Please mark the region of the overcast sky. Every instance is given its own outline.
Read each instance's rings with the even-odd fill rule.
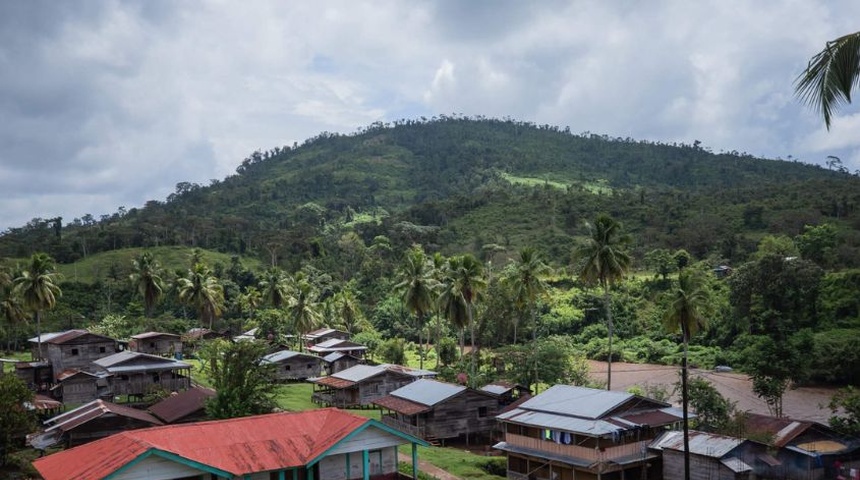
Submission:
[[[96,217],[166,198],[180,181],[206,184],[229,175],[251,151],[300,142],[322,131],[348,133],[373,122],[447,114],[505,117],[608,135],[669,142],[698,140],[716,152],[735,150],[769,158],[795,158],[808,163],[823,163],[828,155],[837,155],[852,172],[860,168],[860,110],[851,106],[836,117],[829,133],[816,115],[793,98],[793,81],[827,40],[860,29],[860,2],[819,0],[715,1],[452,1],[182,1],[8,0],[0,2],[0,231],[25,224],[32,218],[62,216],[65,223],[89,213]]]

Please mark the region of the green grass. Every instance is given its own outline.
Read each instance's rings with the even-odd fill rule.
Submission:
[[[547,179],[543,179],[530,177],[524,177],[516,176],[506,173],[502,173],[503,178],[512,184],[531,186],[535,186],[548,185],[560,189],[566,189],[568,185],[567,184],[555,181],[551,181]]]
[[[460,478],[466,479],[483,480],[498,480],[503,477],[496,476],[489,473],[482,469],[480,466],[490,461],[493,457],[477,455],[467,451],[454,448],[442,447],[418,447],[418,456],[420,460],[426,461]],[[403,445],[399,447],[399,451],[404,454],[411,455],[411,445]]]

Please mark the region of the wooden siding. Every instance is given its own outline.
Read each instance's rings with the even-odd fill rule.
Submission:
[[[387,448],[409,443],[402,438],[375,427],[369,426],[359,433],[345,440],[340,442],[328,451],[328,455],[334,455],[348,453],[355,455],[360,455],[361,450],[370,450]]]
[[[150,339],[135,339],[130,345],[130,350],[136,352],[173,357],[177,353],[183,353],[183,342],[180,340],[154,338]]]
[[[429,412],[413,415],[404,415],[396,413],[383,416],[383,422],[400,430],[427,440],[445,439],[456,438],[462,436],[481,435],[488,436],[497,426],[496,416],[498,412],[499,405],[496,398],[481,394],[471,390],[467,390],[438,404]]]
[[[374,400],[387,395],[393,391],[414,381],[418,378],[387,371],[365,380],[349,388],[337,389],[331,389],[325,388],[312,394],[312,401],[326,405],[343,408],[371,406]]]
[[[205,474],[204,478],[209,478],[209,474],[202,471],[180,463],[157,456],[149,456],[140,462],[112,477],[114,480],[169,480],[180,479]]]
[[[90,372],[94,372],[96,367],[91,362],[107,356],[117,353],[116,342],[100,340],[102,341],[80,344],[42,344],[47,360],[51,363],[53,376],[54,379],[61,373],[66,370],[73,369],[77,369]]]
[[[324,361],[320,358],[305,356],[299,356],[290,358],[277,363],[275,373],[276,378],[281,381],[294,380],[304,380],[308,378],[321,376]]]
[[[731,480],[747,478],[749,474],[736,474],[732,471],[720,463],[719,459],[697,455],[690,455],[690,476],[691,480]],[[684,457],[683,452],[667,449],[663,451],[663,478],[667,480],[684,480]]]
[[[150,392],[155,388],[162,388],[168,391],[180,391],[190,389],[190,378],[173,372],[158,372],[158,380],[156,380],[153,373],[112,376],[111,383],[111,393],[114,395],[142,395]]]
[[[651,439],[601,449],[582,447],[575,445],[569,445],[559,444],[552,441],[545,440],[508,433],[505,436],[505,441],[512,445],[555,454],[568,456],[592,462],[604,462],[623,457],[641,454],[651,442]]]
[[[330,455],[319,462],[319,480],[336,480],[359,479],[363,478],[363,461],[361,452],[350,453],[349,462],[350,469],[348,478],[346,470],[346,454]],[[397,472],[397,455],[396,447],[388,447],[380,449],[373,449],[369,451],[369,461],[370,475],[374,476],[391,474]]]
[[[62,401],[66,404],[81,404],[89,402],[98,398],[97,378],[89,378],[79,379],[81,380],[68,380],[61,383]]]

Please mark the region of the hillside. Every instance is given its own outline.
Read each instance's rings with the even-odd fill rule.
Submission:
[[[506,120],[443,117],[432,120],[374,124],[351,135],[321,134],[300,144],[254,153],[239,164],[236,174],[208,186],[180,183],[169,198],[98,219],[85,217],[61,224],[55,219],[34,222],[0,236],[0,257],[24,257],[35,251],[46,251],[64,264],[98,253],[122,248],[179,245],[252,256],[294,268],[304,259],[337,253],[337,242],[345,232],[355,231],[367,245],[382,234],[396,251],[416,241],[447,253],[469,251],[483,255],[512,251],[525,244],[540,246],[557,264],[565,264],[572,239],[598,211],[616,216],[634,236],[638,255],[658,247],[687,248],[694,256],[728,262],[742,262],[764,234],[798,235],[805,225],[827,222],[840,227],[840,263],[857,266],[860,246],[860,178],[801,163],[754,158],[738,152],[713,154],[699,145],[668,145],[588,134],[575,134],[556,128]]]

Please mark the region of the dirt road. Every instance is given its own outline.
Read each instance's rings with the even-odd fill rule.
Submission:
[[[630,387],[636,385],[664,385],[670,393],[679,379],[679,367],[648,364],[636,364],[613,362],[612,367],[612,390],[625,391]],[[751,380],[745,374],[731,373],[719,373],[708,370],[690,369],[690,375],[703,377],[712,383],[723,396],[737,403],[738,410],[770,415],[765,402],[752,392]],[[836,389],[822,388],[798,388],[786,391],[783,400],[784,414],[792,419],[818,421],[826,424],[831,413],[825,407]],[[589,361],[591,378],[605,383],[607,367],[605,362]],[[679,398],[673,398],[676,404],[680,403]]]

